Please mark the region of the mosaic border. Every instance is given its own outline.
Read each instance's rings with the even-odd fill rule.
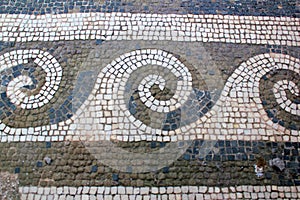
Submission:
[[[54,199],[191,199],[189,200],[200,199],[295,199],[300,198],[300,186],[278,186],[272,185],[262,186],[242,185],[244,186],[228,187],[218,187],[196,186],[161,187],[126,187],[122,186],[110,187],[91,187],[87,186],[81,187],[57,187],[59,188],[51,187],[46,188],[40,187],[20,187],[19,191],[21,194],[21,199],[39,199],[43,198]]]
[[[221,96],[211,110],[195,122],[175,130],[166,131],[148,127],[138,120],[126,113],[127,108],[125,104],[122,100],[118,100],[112,90],[106,88],[106,79],[110,82],[109,84],[116,82],[117,86],[114,91],[124,92],[118,82],[128,80],[130,72],[122,79],[115,79],[115,74],[122,75],[126,69],[115,63],[125,62],[129,59],[141,59],[136,63],[141,66],[155,62],[154,64],[163,63],[165,51],[147,49],[143,50],[138,50],[125,54],[114,60],[100,73],[90,97],[76,113],[76,115],[65,121],[50,125],[38,127],[30,127],[27,129],[10,127],[1,122],[0,130],[4,132],[2,132],[1,142],[14,141],[52,141],[71,140],[75,141],[82,140],[95,141],[104,140],[139,141],[143,140],[150,141],[162,141],[167,142],[181,140],[192,140],[196,139],[217,140],[258,140],[283,141],[290,141],[295,142],[299,141],[299,130],[291,130],[275,123],[271,120],[262,105],[259,92],[259,81],[264,75],[273,70],[290,70],[299,75],[299,59],[287,55],[271,53],[254,56],[239,66],[227,81],[223,90]],[[106,116],[108,121],[115,122],[119,117],[123,117],[130,128],[130,132],[123,127],[113,126],[104,122],[86,126],[86,121],[79,118],[85,116],[85,112],[91,111],[94,116]],[[145,58],[137,55],[149,52],[157,53],[155,59]],[[287,107],[286,111],[300,115],[298,107],[292,108]],[[5,55],[1,61],[3,63],[10,62],[11,57]],[[245,112],[244,116],[235,115],[235,113],[240,111]],[[128,70],[133,71],[130,67],[137,68],[131,61]],[[23,58],[17,57],[21,61],[15,60],[11,63],[17,63],[22,61]],[[98,110],[103,106],[107,110]],[[297,88],[293,89],[297,96]],[[98,89],[104,87],[104,91]],[[115,64],[117,69],[113,69]],[[188,70],[184,66],[183,70]],[[133,122],[133,126],[129,125]],[[152,133],[156,134],[154,137]]]
[[[299,28],[300,22],[300,18],[282,17],[258,16],[206,15],[194,15],[190,14],[186,15],[170,14],[142,14],[118,13],[84,13],[62,14],[54,15],[48,14],[39,16],[19,14],[1,14],[0,21],[1,32],[0,35],[0,41],[20,42],[39,41],[80,40],[98,39],[99,40],[167,40],[193,42],[219,42],[249,44],[261,44],[276,45],[299,46],[300,42]]]
[[[299,17],[299,7],[296,0],[283,0],[279,2],[254,0],[252,1],[245,0],[233,1],[206,1],[188,0],[184,1],[176,0],[161,1],[149,0],[146,2],[138,0],[139,1],[123,0],[87,0],[65,1],[59,0],[30,2],[19,0],[13,1],[5,1],[0,4],[0,13],[21,14],[25,14],[42,15],[48,13],[57,14],[77,12],[87,13],[88,12],[113,12],[150,13],[154,12],[155,13],[198,14],[221,14],[238,15],[286,16]]]

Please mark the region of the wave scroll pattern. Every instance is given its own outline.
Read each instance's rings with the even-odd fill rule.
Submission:
[[[249,59],[238,67],[228,79],[218,100],[213,102],[206,88],[196,87],[193,81],[194,76],[186,65],[172,54],[159,49],[144,49],[127,53],[114,60],[99,73],[94,89],[89,97],[71,118],[63,122],[46,126],[19,128],[9,127],[1,121],[0,130],[4,141],[8,140],[7,134],[15,141],[26,141],[29,135],[51,139],[55,132],[60,136],[57,140],[108,140],[115,139],[125,141],[138,141],[142,140],[157,141],[170,141],[198,139],[231,139],[294,140],[299,141],[299,81],[296,77],[300,75],[299,59],[284,54],[261,54]],[[54,57],[45,52],[37,50],[25,50],[1,56],[2,71],[22,63],[10,59],[19,54],[35,59],[34,62],[46,72],[46,81],[47,89],[41,89],[39,93],[29,96],[25,108],[33,108],[41,106],[49,101],[43,99],[41,104],[35,101],[36,97],[42,98],[53,94],[59,87],[61,67]],[[7,83],[7,95],[14,106],[21,106],[25,98],[23,90],[31,83],[29,78],[22,75],[17,77],[11,82]],[[276,103],[275,107],[270,108],[269,102]],[[268,87],[271,94],[264,93]],[[276,74],[287,73],[286,77]],[[192,101],[196,106],[189,107]]]
[[[292,139],[296,141],[299,136],[299,126],[300,122],[299,113],[299,77],[299,69],[300,71],[299,59],[283,54],[262,54],[251,58],[242,64],[234,72],[228,80],[224,88],[219,104],[223,108],[222,117],[232,123],[226,123],[234,128],[231,132],[238,136],[232,138],[240,138],[239,136],[255,139],[289,140]],[[225,121],[219,118],[220,123]],[[225,110],[228,106],[230,109]],[[279,86],[282,82],[283,84]]]

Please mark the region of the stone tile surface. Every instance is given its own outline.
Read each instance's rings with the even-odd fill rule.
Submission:
[[[25,199],[299,199],[300,171],[299,141],[300,137],[299,48],[300,38],[299,3],[295,1],[207,1],[195,0],[177,1],[89,0],[63,1],[59,0],[11,1],[3,0],[0,4],[0,186],[0,198]]]

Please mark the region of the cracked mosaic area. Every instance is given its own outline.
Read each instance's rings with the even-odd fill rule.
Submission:
[[[299,13],[299,4],[295,1],[267,2],[263,1],[95,1],[1,1],[0,6],[0,87],[0,188],[3,194],[23,199],[240,199],[299,199],[300,172],[299,167],[300,110]],[[14,179],[12,191],[6,188],[9,174]]]

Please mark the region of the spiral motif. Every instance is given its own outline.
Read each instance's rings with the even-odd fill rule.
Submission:
[[[268,116],[273,122],[282,126],[288,129],[295,130],[300,130],[300,102],[299,89],[300,85],[299,80],[299,69],[288,66],[284,64],[277,63],[277,66],[283,66],[283,68],[279,68],[275,70],[270,71],[264,75],[260,81],[260,89],[265,91],[263,94],[261,91],[261,97],[263,106],[266,111]]]
[[[299,89],[295,83],[291,81],[287,80],[282,80],[280,81],[279,81],[274,84],[273,90],[274,96],[275,94],[276,101],[282,109],[286,110],[285,111],[290,113],[294,115],[300,116],[300,105],[299,101],[296,103],[287,98],[287,92],[284,90],[288,90],[293,94],[297,96],[299,96]]]
[[[35,113],[43,113],[48,110],[44,106],[50,103],[58,89],[63,75],[63,70],[56,58],[47,52],[36,49],[30,49],[28,50],[16,50],[8,52],[0,56],[0,63],[1,65],[0,70],[1,74],[0,85],[1,102],[0,115],[1,124],[5,126],[20,127],[37,126],[42,123],[38,122],[35,118]],[[31,119],[31,124],[27,122],[27,119]]]
[[[155,84],[162,90],[164,89],[165,85],[165,81],[163,77],[158,75],[150,75],[144,78],[141,82],[138,87],[138,91],[140,96],[141,101],[149,108],[154,111],[161,112],[169,112],[174,110],[180,107],[184,104],[192,89],[191,75],[182,63],[176,58],[170,54],[165,54],[167,53],[160,50],[148,50],[144,51],[141,51],[139,56],[139,52],[135,56],[137,61],[136,66],[140,67],[148,65],[157,65],[167,69],[174,74],[178,81],[176,89],[174,95],[170,99],[166,100],[159,100],[155,98],[152,94],[150,90]],[[123,91],[126,89],[122,85],[119,89]],[[141,59],[144,55],[146,59]],[[129,75],[124,73],[125,77]],[[126,112],[129,117],[130,113]],[[160,73],[158,71],[153,73]]]
[[[9,68],[19,66],[28,63],[31,58],[35,64],[43,69],[46,74],[45,80],[44,84],[37,94],[28,95],[24,90],[24,88],[29,87],[34,84],[33,80],[30,76],[20,75],[13,78],[8,84],[3,86],[7,86],[7,95],[11,102],[17,106],[19,106],[24,109],[33,109],[41,107],[46,104],[52,99],[54,94],[57,90],[61,81],[62,73],[62,69],[57,60],[53,56],[46,52],[39,50],[20,50],[16,51],[12,51],[0,56],[0,61],[2,64],[0,70],[0,72],[7,70]]]
[[[288,130],[293,130],[300,131],[300,117],[299,109],[300,101],[299,90],[300,84],[299,80],[300,70],[299,60],[291,56],[280,54],[263,54],[254,57],[242,64],[234,73],[231,78],[234,78],[233,85],[230,78],[226,86],[232,88],[230,92],[230,96],[236,98],[242,102],[249,103],[253,100],[256,104],[262,116],[267,115],[271,122],[278,125],[272,127],[277,127],[279,126],[284,127]]]
[[[191,66],[187,66],[176,57],[169,53],[162,50],[154,49],[144,49],[130,52],[120,56],[103,69],[98,76],[99,83],[96,87],[96,98],[102,102],[103,114],[98,114],[106,117],[106,130],[110,129],[108,125],[111,121],[115,133],[124,135],[144,133],[161,136],[162,135],[170,135],[175,134],[175,130],[194,122],[206,113],[212,106],[210,94],[203,80],[197,80],[201,76],[197,73],[191,74],[190,71]],[[118,128],[122,129],[122,133],[118,132]],[[118,125],[114,124],[118,121]]]
[[[192,141],[178,142],[176,137],[182,133],[186,133],[190,129],[196,127],[191,125],[211,109],[213,104],[208,88],[198,72],[189,64],[178,56],[162,50],[156,49],[145,49],[134,51],[124,54],[117,58],[100,71],[95,88],[92,94],[96,94],[95,98],[89,98],[90,102],[85,111],[80,115],[85,117],[94,116],[98,117],[100,123],[88,126],[83,122],[76,120],[78,134],[88,150],[101,162],[111,167],[122,171],[147,172],[156,170],[168,165],[178,158],[190,145]],[[152,141],[173,141],[158,149],[154,150],[147,150],[146,154],[121,148],[115,140],[122,141],[139,141],[143,140]],[[90,141],[98,140],[98,138],[104,138],[99,143],[90,145]],[[121,151],[125,156],[121,161],[118,156]],[[139,165],[142,161],[143,165]]]

